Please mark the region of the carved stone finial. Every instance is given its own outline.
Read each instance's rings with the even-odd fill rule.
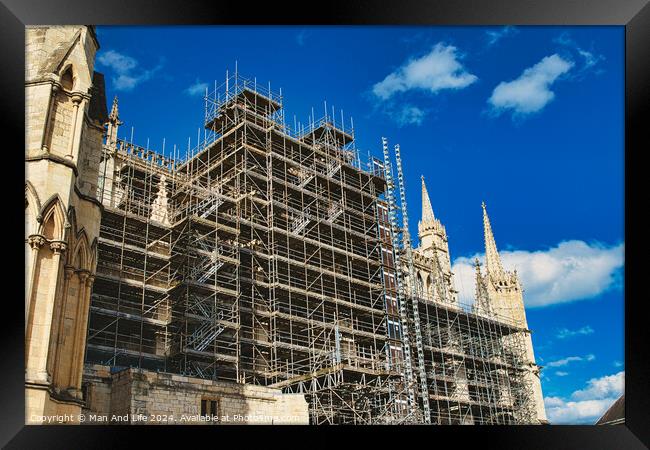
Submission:
[[[115,122],[117,122],[119,119],[118,101],[118,97],[116,95],[113,100],[111,111],[109,117],[109,119]]]

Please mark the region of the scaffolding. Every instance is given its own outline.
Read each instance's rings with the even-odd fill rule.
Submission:
[[[526,343],[530,331],[520,325],[509,314],[499,315],[484,306],[484,296],[481,291],[475,301],[465,304],[453,302],[453,293],[447,286],[446,276],[436,255],[430,268],[434,283],[428,292],[416,282],[409,229],[407,205],[400,147],[396,145],[394,149],[400,195],[401,233],[397,233],[396,246],[402,254],[402,268],[408,289],[403,290],[399,301],[407,305],[407,326],[415,330],[412,336],[404,336],[414,341],[417,354],[413,359],[419,380],[422,407],[426,414],[425,423],[440,424],[532,424],[537,423],[533,389],[529,376]],[[394,184],[391,172],[386,173],[389,191]],[[384,142],[385,155],[387,146]]]
[[[171,230],[159,213],[158,202],[159,192],[165,190],[172,171],[172,162],[152,150],[119,140],[114,147],[104,146],[97,198],[104,204],[97,247],[97,271],[92,293],[86,353],[87,359],[113,366],[134,366],[157,370],[165,370],[165,355],[170,342],[171,306],[168,290],[171,273],[170,252],[172,235]]]
[[[323,117],[289,127],[285,122],[281,94],[235,73],[205,95],[205,129],[202,139],[181,158],[175,150],[171,157],[120,139],[104,146],[97,198],[104,204],[98,246],[97,276],[92,294],[86,360],[115,367],[138,367],[202,378],[276,387],[288,393],[305,394],[312,424],[445,423],[502,423],[528,423],[527,401],[522,383],[518,337],[526,332],[507,323],[422,298],[407,288],[409,257],[397,219],[397,206],[387,146],[384,142],[384,161],[372,158],[362,163],[354,143],[354,131],[326,109]],[[401,202],[405,202],[401,180]]]

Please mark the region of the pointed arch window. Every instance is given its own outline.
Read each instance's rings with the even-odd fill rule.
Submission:
[[[60,80],[62,88],[67,91],[72,91],[74,87],[74,76],[72,68],[72,66],[68,66],[61,75]]]
[[[46,202],[41,215],[43,219],[38,231],[38,233],[44,236],[48,240],[64,240],[65,211],[62,203],[58,195],[55,195]]]
[[[433,295],[433,286],[432,277],[430,274],[427,276],[426,287],[426,297],[430,299],[432,299]]]

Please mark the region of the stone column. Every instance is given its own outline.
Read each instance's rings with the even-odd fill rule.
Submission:
[[[72,160],[74,156],[73,152],[76,147],[76,142],[80,134],[81,128],[83,121],[79,119],[79,112],[83,113],[84,109],[84,96],[79,93],[75,93],[71,96],[73,104],[73,118],[71,130],[71,134],[69,144],[68,153],[66,157]]]
[[[101,162],[100,167],[99,179],[101,180],[101,190],[100,201],[107,206],[113,206],[113,200],[115,163],[114,158],[117,151],[112,149],[103,153],[104,160]]]
[[[62,298],[58,316],[57,327],[53,332],[53,340],[55,344],[53,347],[54,353],[51,358],[52,364],[52,368],[56,368],[60,364],[59,357],[61,348],[59,335],[64,328],[65,318],[65,313],[68,301],[68,292],[71,279],[74,273],[74,267],[65,264],[64,269],[64,279],[63,286],[61,290],[62,294],[61,298]],[[57,377],[54,377],[54,382],[58,383]]]
[[[30,274],[26,291],[25,314],[25,333],[27,329],[27,323],[32,302],[33,288],[35,273],[35,268],[40,248],[46,241],[42,235],[30,235],[28,238],[28,242],[32,250],[31,255],[30,270]]]
[[[45,350],[44,358],[41,358],[35,369],[35,376],[37,381],[49,382],[50,378],[47,372],[47,358],[49,343],[49,337],[51,333],[53,309],[56,300],[57,288],[61,258],[67,248],[67,244],[63,241],[52,241],[49,248],[53,251],[52,268],[51,266],[52,275],[50,279],[50,287],[48,291],[48,297],[46,307],[44,330],[43,336],[48,340],[48,342],[43,343]]]
[[[93,284],[94,284],[95,276],[89,273],[86,283],[86,289],[85,302],[82,309],[82,314],[80,318],[81,324],[81,332],[79,337],[80,347],[79,357],[80,357],[76,372],[77,376],[75,387],[81,389],[81,384],[83,371],[83,367],[85,356],[86,342],[88,331],[89,309],[91,301],[91,296]]]
[[[72,356],[69,385],[77,396],[80,398],[81,394],[79,390],[80,386],[82,368],[85,342],[85,327],[87,319],[87,303],[90,297],[90,292],[92,285],[92,279],[94,279],[87,270],[76,271],[80,281],[76,300],[75,323],[73,338],[73,343]]]
[[[54,102],[57,93],[60,87],[57,83],[52,83],[50,95],[48,99],[48,103],[45,115],[45,121],[43,129],[42,143],[41,147],[42,151],[47,152],[49,151],[47,140],[48,138],[50,128],[51,116],[51,112],[53,108]]]

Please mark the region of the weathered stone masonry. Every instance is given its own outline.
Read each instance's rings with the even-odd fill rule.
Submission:
[[[302,394],[283,394],[280,390],[259,386],[201,379],[166,373],[157,373],[140,369],[124,369],[113,373],[107,366],[87,365],[83,378],[89,383],[86,393],[86,406],[83,411],[87,418],[86,424],[101,423],[121,423],[128,414],[127,423],[138,424],[276,424],[308,424],[308,406]],[[200,413],[201,402],[205,399],[218,401],[218,419],[214,422],[201,420],[197,417]],[[92,420],[93,414],[99,417]]]

